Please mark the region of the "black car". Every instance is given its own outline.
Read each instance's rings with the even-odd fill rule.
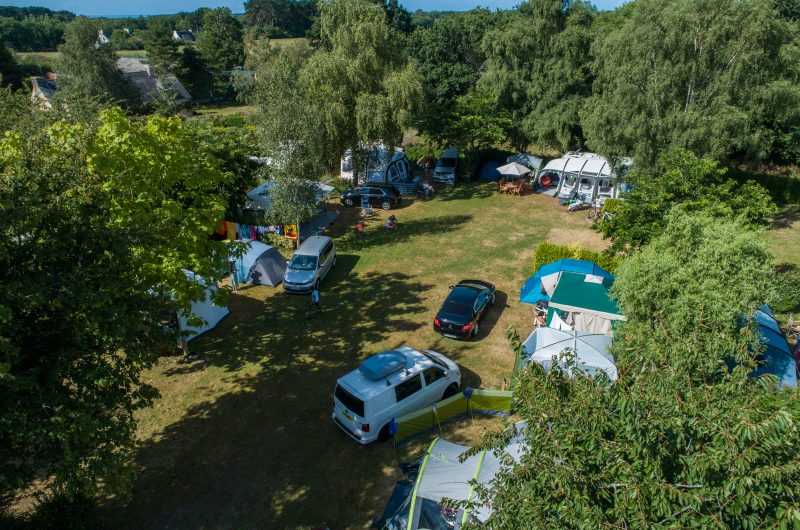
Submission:
[[[446,337],[455,338],[469,338],[478,336],[478,322],[488,306],[493,305],[495,301],[496,291],[495,286],[490,283],[478,280],[463,280],[453,287],[434,319],[434,330]]]
[[[389,210],[401,203],[401,194],[397,188],[389,184],[369,183],[362,186],[348,189],[340,196],[340,202],[344,205],[349,207],[362,205],[362,197],[366,196],[370,205],[375,207],[379,207],[385,210]]]

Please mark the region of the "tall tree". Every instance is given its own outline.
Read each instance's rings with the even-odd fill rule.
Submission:
[[[4,44],[0,43],[0,87],[5,86],[11,86],[18,88],[21,81],[21,72],[13,52],[8,48]]]
[[[98,28],[95,22],[85,17],[79,17],[66,26],[64,44],[59,47],[61,54],[61,69],[59,73],[58,96],[77,103],[88,99],[108,102],[115,101],[125,103],[137,99],[133,90],[116,67],[116,56],[110,46],[98,45]]]
[[[481,502],[492,501],[493,513],[486,526],[502,528],[720,528],[793,527],[800,516],[800,468],[795,449],[800,440],[800,402],[794,389],[781,389],[772,378],[751,378],[752,369],[759,361],[759,342],[750,316],[770,290],[771,258],[757,235],[735,223],[702,215],[671,215],[666,231],[639,254],[620,265],[615,290],[628,321],[615,333],[613,350],[620,377],[615,383],[556,368],[546,373],[536,364],[522,372],[514,383],[514,409],[528,424],[527,445],[518,464],[506,466],[489,489],[481,489]]]
[[[431,137],[447,135],[446,131],[454,120],[456,109],[456,100],[474,88],[481,74],[486,58],[480,43],[485,33],[500,16],[485,9],[476,9],[466,13],[459,13],[443,18],[437,19],[429,29],[416,29],[409,40],[409,52],[417,61],[425,92],[425,105],[417,121],[417,127],[420,132]]]
[[[225,245],[208,240],[225,210],[225,201],[216,190],[228,178],[202,144],[195,142],[179,119],[150,118],[145,122],[130,121],[117,109],[102,112],[99,121],[68,124],[61,120],[48,126],[8,132],[0,141],[0,212],[4,234],[0,241],[0,444],[1,498],[44,473],[52,479],[47,488],[71,496],[92,496],[101,488],[123,492],[131,485],[130,456],[136,425],[134,412],[151,403],[155,393],[140,377],[142,370],[153,364],[160,351],[174,349],[175,339],[166,333],[162,324],[174,312],[205,296],[202,287],[188,280],[181,269],[191,269],[207,281],[214,281],[227,262]]]
[[[353,149],[358,170],[359,155],[366,144],[381,141],[390,147],[398,144],[420,101],[422,91],[418,77],[399,43],[400,36],[388,26],[384,11],[369,0],[327,0],[320,3],[321,47],[307,59],[292,51],[281,56],[263,79],[259,95],[261,111],[260,123],[266,151],[275,158],[292,160],[284,167],[305,168],[307,175],[315,175],[335,165],[346,149]]]
[[[665,225],[664,221],[671,208],[687,211],[703,211],[716,217],[737,218],[749,226],[764,226],[769,218],[777,210],[767,190],[753,181],[742,183],[726,177],[726,170],[711,158],[700,158],[685,150],[675,149],[664,153],[654,168],[639,167],[627,177],[633,185],[633,191],[627,194],[624,201],[619,201],[614,207],[611,218],[599,226],[604,235],[612,240],[612,249],[619,251],[636,251],[662,232]]]
[[[144,49],[149,59],[150,64],[157,75],[177,74],[181,67],[181,56],[178,50],[178,44],[172,36],[172,32],[168,24],[157,20],[149,23],[144,39]]]
[[[637,0],[631,15],[619,29],[597,40],[595,51],[597,67],[594,94],[585,106],[584,123],[588,143],[595,149],[611,155],[634,156],[638,164],[654,164],[660,152],[670,147],[682,147],[719,159],[733,157],[760,160],[770,151],[775,129],[786,129],[800,120],[800,56],[793,52],[798,42],[798,26],[777,14],[773,2],[728,0]]]
[[[586,2],[567,0],[530,0],[521,5],[508,22],[491,31],[483,41],[487,60],[487,71],[481,82],[483,87],[497,95],[501,107],[509,111],[518,127],[513,140],[521,147],[533,142],[540,145],[564,149],[583,146],[584,134],[579,113],[591,91],[590,61],[591,29],[594,11]]]
[[[244,47],[242,27],[238,20],[233,17],[229,8],[221,8],[210,9],[203,15],[203,28],[197,36],[196,48],[212,76],[217,93],[230,93],[231,89],[230,78],[231,71],[234,67],[243,65],[244,59]]]

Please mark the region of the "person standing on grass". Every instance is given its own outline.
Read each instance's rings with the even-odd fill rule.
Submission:
[[[238,291],[238,287],[239,285],[237,275],[236,259],[231,258],[229,261],[230,281],[233,291]]]
[[[320,300],[320,293],[318,287],[315,286],[311,292],[311,302],[309,308],[309,313],[311,313],[313,308],[317,311],[321,311]]]

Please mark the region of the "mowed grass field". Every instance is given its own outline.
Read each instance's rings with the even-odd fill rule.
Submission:
[[[168,357],[144,376],[162,395],[153,408],[139,412],[139,448],[134,458],[140,474],[128,507],[111,498],[102,513],[109,528],[309,528],[326,522],[333,528],[367,528],[383,508],[399,475],[392,443],[359,447],[330,421],[334,382],[370,354],[401,345],[436,349],[460,363],[464,385],[499,389],[510,374],[514,360],[504,333],[511,324],[524,336],[532,330],[532,308],[518,302],[518,291],[530,272],[533,248],[548,236],[559,242],[583,241],[596,249],[604,245],[590,229],[585,213],[567,214],[552,197],[498,195],[492,184],[470,184],[440,194],[428,201],[407,200],[395,211],[401,227],[393,234],[380,229],[386,213],[367,223],[366,236],[358,241],[353,230],[358,210],[340,207],[342,215],[331,230],[338,247],[337,266],[322,284],[323,315],[309,321],[305,317],[309,297],[285,294],[280,287],[246,287],[230,297],[231,314],[215,329],[191,344],[201,359],[187,364]],[[493,281],[498,288],[497,303],[481,323],[479,341],[459,342],[437,336],[431,329],[433,316],[452,285],[464,277]],[[486,429],[501,428],[501,420],[494,418],[472,423],[467,420],[445,429],[447,439],[469,443]],[[400,462],[422,451],[426,439],[397,450]]]
[[[531,272],[532,252],[537,243],[546,239],[565,244],[578,243],[600,250],[605,244],[591,229],[584,213],[568,213],[551,197],[532,195],[521,198],[497,194],[492,184],[466,184],[427,201],[408,200],[395,211],[401,226],[394,234],[380,229],[386,212],[368,223],[364,239],[353,237],[357,210],[337,206],[342,214],[330,231],[338,247],[337,266],[322,285],[323,315],[309,321],[305,317],[309,296],[286,295],[280,287],[247,286],[230,297],[231,314],[216,328],[190,345],[201,357],[189,363],[166,357],[144,377],[162,393],[154,407],[139,412],[139,448],[134,456],[139,475],[130,504],[108,498],[101,512],[105,524],[112,528],[312,528],[326,521],[331,528],[368,528],[373,517],[380,514],[400,474],[395,463],[418,456],[436,433],[396,450],[391,442],[363,447],[352,441],[330,421],[334,381],[372,353],[402,345],[436,349],[459,362],[465,386],[500,389],[509,377],[514,359],[504,332],[513,325],[524,338],[532,329],[532,307],[518,303],[518,291]],[[431,330],[431,320],[451,285],[464,277],[493,281],[498,288],[497,303],[482,322],[478,341],[459,342],[440,337]],[[444,427],[446,439],[468,445],[486,431],[502,428],[501,419],[484,418],[471,422],[467,420]],[[765,235],[778,247],[785,245],[788,237],[777,226]]]

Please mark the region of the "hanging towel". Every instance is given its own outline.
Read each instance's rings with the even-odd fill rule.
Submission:
[[[235,224],[231,222],[225,221],[227,232],[227,238],[229,241],[233,241],[237,239],[236,229],[236,225]]]

